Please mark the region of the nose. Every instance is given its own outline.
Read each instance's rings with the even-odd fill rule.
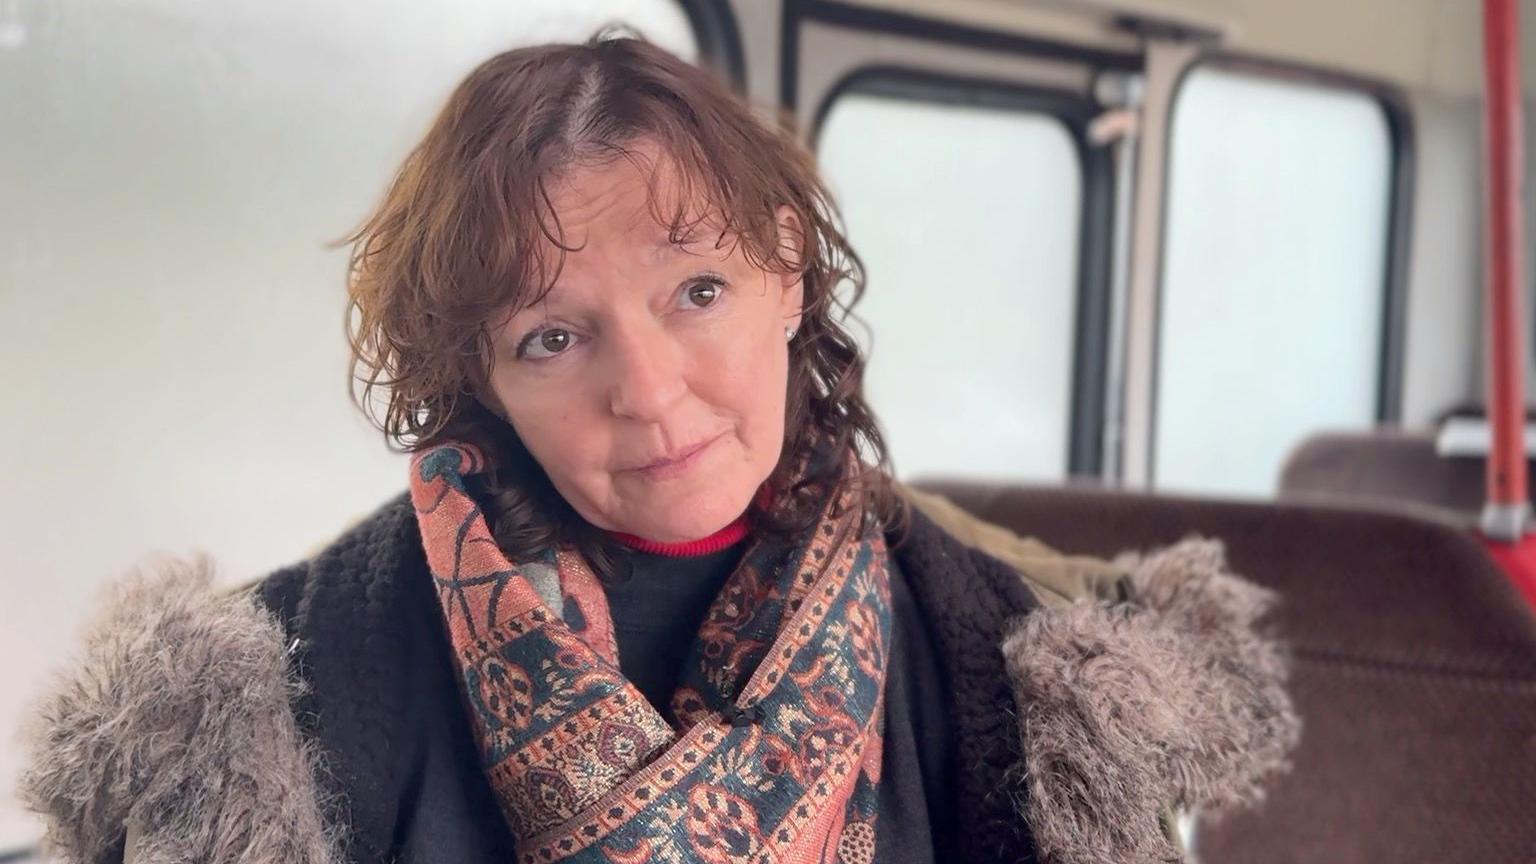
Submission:
[[[645,422],[660,422],[668,416],[687,390],[683,372],[683,351],[677,341],[658,322],[650,321],[616,328],[607,341],[612,353],[613,372],[610,393],[610,406],[615,416]]]

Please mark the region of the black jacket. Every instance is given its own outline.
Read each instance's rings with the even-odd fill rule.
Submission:
[[[233,594],[210,590],[206,561],[167,567],[123,587],[96,628],[83,661],[45,701],[34,730],[34,760],[23,781],[23,796],[49,822],[49,842],[70,861],[121,860],[125,844],[142,860],[468,863],[513,861],[512,840],[478,761],[409,497],[402,493],[313,557]],[[1261,608],[1264,591],[1224,572],[1218,544],[1191,540],[1127,568],[1127,580],[1156,603],[1095,601],[1046,607],[1030,577],[955,538],[915,509],[908,535],[892,552],[929,630],[943,683],[953,780],[943,860],[1065,862],[1180,860],[1166,817],[1170,804],[1198,805],[1194,787],[1228,796],[1282,765],[1295,735],[1276,647],[1247,629],[1252,619],[1232,604]],[[1214,718],[1199,705],[1162,704],[1206,726],[1173,734],[1129,711],[1175,691],[1234,702],[1233,715]],[[1208,764],[1200,754],[1237,747],[1254,754],[1248,765]],[[1151,665],[1147,645],[1187,640],[1177,659]],[[1213,637],[1248,654],[1215,658],[1200,646]],[[1185,753],[1176,745],[1192,731],[1201,746]],[[1168,686],[1194,676],[1205,689]],[[1170,578],[1189,588],[1167,591]]]
[[[288,636],[307,646],[300,659],[314,688],[301,706],[302,730],[322,742],[340,787],[352,800],[343,817],[351,826],[354,858],[380,862],[396,851],[404,862],[504,862],[513,860],[511,837],[482,771],[468,720],[463,713],[447,639],[409,500],[400,497],[312,561],[275,573],[257,588],[262,603],[276,612]],[[957,765],[963,765],[953,797],[956,820],[971,849],[1030,850],[1029,833],[1002,790],[1005,772],[1015,758],[1010,718],[1012,699],[999,646],[1007,617],[1034,608],[1034,596],[1019,578],[998,561],[964,547],[920,517],[895,555],[929,621],[950,692]]]

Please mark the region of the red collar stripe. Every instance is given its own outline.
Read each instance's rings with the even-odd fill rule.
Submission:
[[[669,557],[691,557],[709,554],[725,549],[742,540],[748,533],[747,516],[743,514],[730,524],[708,536],[690,541],[672,542],[661,542],[621,532],[608,532],[616,541],[627,547],[641,552]]]

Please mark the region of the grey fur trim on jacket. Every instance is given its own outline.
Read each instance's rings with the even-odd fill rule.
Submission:
[[[1138,864],[1181,860],[1180,852],[1159,829],[1156,816],[1168,805],[1213,816],[1263,800],[1262,779],[1290,768],[1287,757],[1300,738],[1300,724],[1284,686],[1289,665],[1283,647],[1255,630],[1256,623],[1277,599],[1273,592],[1230,574],[1221,543],[1192,537],[1149,556],[1122,555],[1117,561],[1131,576],[1134,602],[1108,605],[1088,600],[1027,616],[1015,624],[1003,645],[1019,711],[1023,758],[1017,766],[1027,788],[1024,807],[1042,861],[1066,864]]]
[[[206,559],[134,577],[113,591],[80,659],[43,700],[31,732],[32,764],[22,779],[22,799],[47,818],[47,846],[64,861],[96,864],[123,856],[124,826],[135,828],[134,862],[339,862],[344,827],[328,822],[324,763],[298,729],[292,708],[304,685],[278,622],[246,592],[227,594],[212,590]],[[1039,606],[1014,621],[1000,647],[1018,708],[1016,787],[1009,790],[1035,840],[1038,859],[1049,864],[1136,864],[1182,860],[1158,818],[1172,804],[1216,810],[1260,799],[1259,780],[1282,769],[1300,728],[1284,689],[1286,670],[1282,648],[1253,628],[1274,597],[1270,592],[1228,573],[1219,543],[1190,539],[1146,558],[1121,560],[1136,591],[1128,603],[1082,597],[1066,606]]]
[[[132,826],[138,841],[131,853],[135,862],[285,862],[315,864],[333,861],[333,827],[324,826],[314,749],[300,738],[289,705],[304,685],[289,668],[282,632],[273,618],[244,595],[226,595],[211,589],[211,562],[201,556],[191,561],[171,561],[157,571],[139,571],[110,589],[103,615],[92,625],[79,661],[42,702],[25,734],[35,753],[19,789],[24,803],[47,818],[45,849],[65,861],[94,863],[122,858],[125,826]]]

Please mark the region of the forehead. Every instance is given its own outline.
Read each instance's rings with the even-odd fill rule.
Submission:
[[[667,255],[683,252],[678,245],[686,245],[691,253],[724,246],[727,221],[714,203],[699,193],[704,184],[687,179],[674,159],[661,157],[654,146],[640,146],[595,164],[578,165],[553,178],[548,188],[554,233],[565,246],[578,247],[595,242],[625,241],[650,254]]]
[[[679,181],[676,169],[666,163],[622,158],[569,171],[548,183],[548,195],[554,221],[544,227],[561,241],[558,245],[546,234],[540,242],[544,250],[527,292],[507,306],[502,322],[596,300],[591,289],[602,288],[609,280],[593,278],[618,266],[680,267],[707,262],[712,266],[730,269],[740,254],[738,238],[728,230],[719,210],[701,197],[688,202],[688,207],[680,207],[689,185]]]

